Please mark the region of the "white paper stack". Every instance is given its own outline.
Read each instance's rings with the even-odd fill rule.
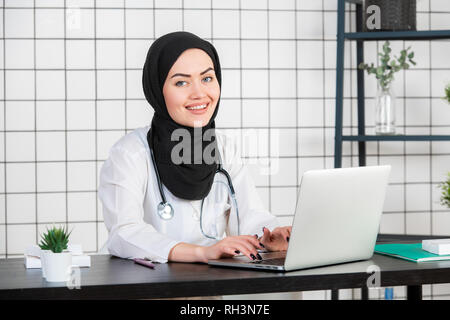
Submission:
[[[81,245],[74,244],[72,245],[68,245],[68,249],[72,254],[72,267],[91,267],[91,260],[89,255],[84,255],[82,250]],[[24,256],[24,264],[27,269],[32,268],[41,268],[40,251],[40,247],[36,245],[33,245],[26,248]]]
[[[450,239],[435,239],[431,240],[423,240],[422,243],[422,249],[435,254],[442,255],[450,255]]]

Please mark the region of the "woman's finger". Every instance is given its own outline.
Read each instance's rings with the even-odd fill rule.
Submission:
[[[282,227],[284,228],[277,228],[273,233],[278,236],[280,236],[283,240],[288,241],[289,241],[290,235],[286,228]]]
[[[248,257],[252,260],[255,260],[260,258],[260,256],[257,251],[255,246],[245,238],[241,238],[241,239],[238,238],[233,241],[232,246],[236,248],[240,252]]]
[[[290,237],[292,230],[292,226],[290,226],[286,228],[289,235],[289,237]]]
[[[247,235],[240,235],[242,236],[237,236],[228,238],[230,242],[231,241],[234,241],[239,240],[246,242],[244,243],[248,243],[253,247],[254,247],[258,249],[264,249],[264,245],[259,241],[257,235],[253,236]]]
[[[290,237],[290,235],[285,227],[282,231],[283,236],[283,240],[284,239],[287,241],[289,241]]]
[[[271,234],[270,230],[264,227],[263,228],[263,235],[261,239],[261,241],[264,245],[264,243],[269,243],[271,240]]]
[[[240,243],[237,243],[233,245],[232,249],[234,249],[234,253],[237,254],[242,254],[248,257],[249,259],[254,260],[252,257],[252,254],[256,260],[256,256],[245,246]]]
[[[291,236],[291,233],[292,227],[286,227],[285,229],[287,233],[288,240],[288,242]]]
[[[260,240],[258,240],[258,236],[257,235],[253,236],[245,235],[247,236],[240,236],[243,238],[252,243],[253,246],[260,249],[264,249],[264,245],[262,244]]]
[[[223,249],[223,251],[226,255],[231,256],[235,256],[241,254],[241,252],[236,248],[232,246],[227,246],[227,247]]]
[[[250,240],[249,238],[239,239],[243,245],[247,248],[250,254],[250,258],[254,260],[259,257],[259,255],[257,249],[259,247],[259,242],[256,238],[250,237]]]

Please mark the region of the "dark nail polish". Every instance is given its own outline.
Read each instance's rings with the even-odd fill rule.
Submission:
[[[250,253],[250,257],[254,260],[256,260],[256,259],[255,255],[251,254]]]
[[[286,239],[288,243],[290,238],[288,236]]]
[[[260,241],[259,245],[263,248],[265,248],[265,247]]]
[[[254,238],[258,238],[258,235],[257,234],[253,235],[256,237]]]
[[[260,260],[262,260],[262,256],[261,258],[260,254],[257,254],[257,258]]]
[[[265,229],[265,228],[264,226],[262,229],[263,233]]]
[[[236,255],[237,254],[240,254],[240,251],[239,250],[235,250]]]

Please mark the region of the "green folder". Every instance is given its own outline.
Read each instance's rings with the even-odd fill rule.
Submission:
[[[375,253],[391,256],[397,258],[403,259],[416,262],[436,261],[443,260],[450,260],[450,255],[439,255],[431,253],[422,249],[422,243],[414,243],[412,244],[379,244],[375,246]]]

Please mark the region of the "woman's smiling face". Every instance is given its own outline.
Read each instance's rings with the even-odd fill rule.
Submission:
[[[185,51],[180,55],[169,71],[163,87],[163,93],[168,112],[172,119],[176,122],[181,125],[192,127],[202,127],[207,125],[213,114],[220,96],[220,87],[215,74],[213,62],[207,53],[200,49],[193,48]]]

